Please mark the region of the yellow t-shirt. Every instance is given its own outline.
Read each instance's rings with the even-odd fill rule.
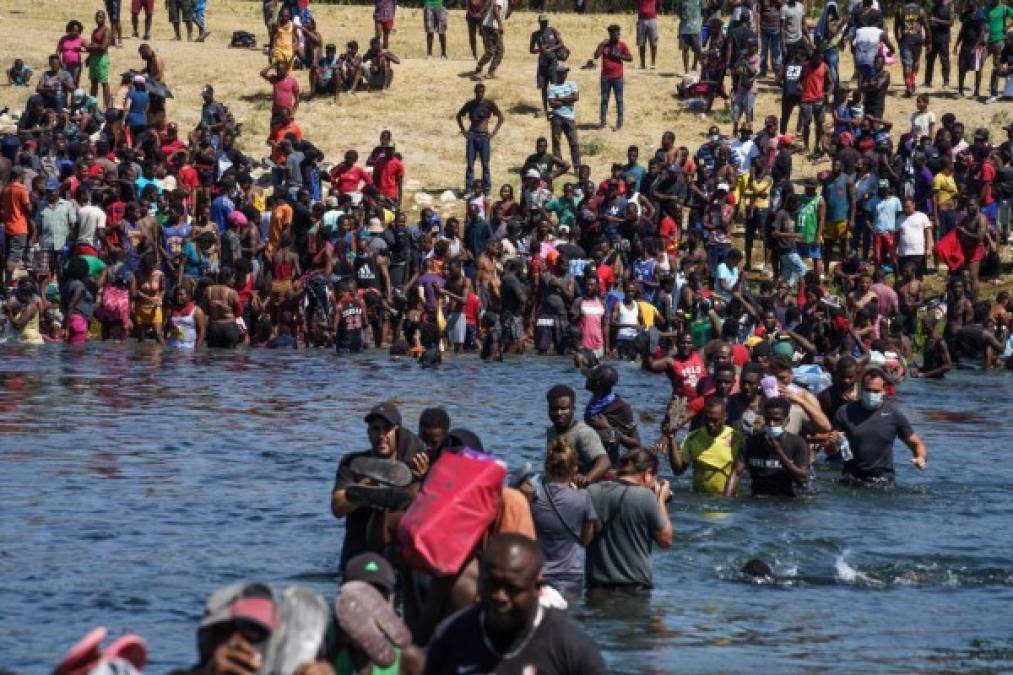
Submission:
[[[659,315],[657,308],[651,303],[644,301],[638,301],[640,312],[640,327],[645,330],[655,326],[657,318]]]
[[[932,188],[933,193],[938,195],[938,202],[940,206],[947,205],[959,192],[953,176],[948,176],[942,173],[938,173],[933,177]]]
[[[758,180],[754,179],[752,175],[746,174],[744,177],[742,190],[743,198],[747,206],[752,204],[759,209],[765,209],[769,208],[770,200],[770,194],[772,186],[772,178],[766,177]]]
[[[704,426],[689,433],[681,447],[685,457],[692,464],[693,474],[693,489],[697,492],[722,494],[733,469],[736,458],[743,445],[743,438],[741,433],[726,425],[716,439],[710,436]]]

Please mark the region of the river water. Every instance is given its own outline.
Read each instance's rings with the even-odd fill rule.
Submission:
[[[465,356],[433,372],[379,357],[340,362],[329,352],[254,351],[189,355],[161,352],[154,346],[90,345],[82,352],[54,345],[30,352],[0,346],[0,664],[17,672],[46,673],[72,641],[100,623],[116,634],[140,632],[150,642],[151,673],[193,662],[196,627],[204,598],[216,587],[241,579],[311,586],[330,598],[343,527],[329,514],[329,491],[339,456],[366,447],[363,413],[377,400],[395,398],[412,427],[422,407],[443,403],[456,424],[480,431],[486,447],[513,466],[542,454],[545,420],[544,390],[556,382],[568,383],[579,391],[583,381],[566,360],[534,357],[489,366]],[[696,497],[683,477],[675,483],[674,548],[655,554],[656,589],[651,598],[619,598],[574,606],[571,611],[602,647],[612,673],[955,670],[1013,670],[1013,464],[1007,459],[1013,427],[1008,414],[1013,382],[1008,376],[958,373],[943,382],[908,382],[899,399],[929,447],[929,469],[919,474],[907,462],[907,448],[897,447],[899,488],[891,491],[855,490],[833,484],[834,469],[819,468],[815,495],[795,502]],[[653,439],[669,389],[666,379],[641,372],[622,365],[619,390],[641,416],[643,437]],[[736,570],[756,555],[772,561],[782,582],[767,587],[743,583]]]

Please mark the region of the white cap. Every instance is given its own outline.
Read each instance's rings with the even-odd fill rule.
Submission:
[[[718,184],[717,183],[716,190],[722,190],[726,192],[730,191],[730,186],[726,183],[723,182]]]
[[[541,173],[536,169],[532,168],[528,169],[524,176],[527,178],[541,178]]]

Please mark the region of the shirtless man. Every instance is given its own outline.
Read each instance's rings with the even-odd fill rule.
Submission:
[[[237,321],[237,317],[240,312],[240,304],[237,292],[230,285],[234,279],[234,271],[227,267],[220,269],[218,276],[217,283],[208,287],[205,292],[205,302],[203,308],[208,318],[207,325],[207,347],[232,349],[236,347],[244,340]]]
[[[905,321],[905,332],[913,335],[915,331],[915,316],[917,309],[923,300],[924,292],[922,281],[917,278],[914,264],[907,264],[901,268],[901,278],[897,281],[895,290],[898,296],[899,310]]]
[[[946,324],[944,330],[944,337],[951,346],[957,334],[963,326],[973,321],[973,306],[966,294],[964,281],[955,277],[951,282],[946,298]]]
[[[469,295],[472,291],[471,281],[463,272],[463,266],[460,259],[454,259],[448,265],[445,285],[440,291],[448,301],[445,309],[447,324],[447,335],[455,353],[460,352],[464,345],[466,337],[466,319],[464,313],[465,304]]]
[[[952,368],[952,362],[946,339],[935,334],[935,330],[937,323],[937,318],[931,311],[922,316],[922,327],[926,340],[923,347],[921,367],[912,367],[909,371],[909,376],[933,379],[942,379]]]

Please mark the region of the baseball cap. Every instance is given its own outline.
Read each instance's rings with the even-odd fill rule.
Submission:
[[[538,15],[537,20],[540,23],[549,21],[549,19],[547,15],[543,13],[542,13]]]
[[[718,191],[723,191],[727,192],[730,190],[730,186],[726,183],[722,182],[717,184],[716,189]]]
[[[889,180],[885,179],[880,179],[878,182],[878,187],[881,188],[889,188],[890,184]]]
[[[854,135],[849,132],[844,132],[839,135],[839,141],[842,147],[851,146],[854,142]]]
[[[146,80],[144,76],[139,74],[137,74],[133,76],[132,81],[135,83],[145,84]]]
[[[367,232],[371,234],[379,234],[384,231],[384,227],[382,223],[379,218],[375,217],[369,219]]]
[[[85,90],[81,88],[77,88],[73,93],[73,99],[78,101],[83,99],[85,95]]]
[[[569,72],[570,70],[569,66],[563,63],[559,63],[556,67],[556,71],[559,72]]]
[[[231,225],[235,225],[240,226],[248,224],[248,220],[243,212],[238,210],[234,210],[229,214],[227,218],[227,222]]]
[[[395,587],[395,573],[389,562],[381,556],[375,553],[367,552],[355,556],[347,561],[344,572],[344,582],[359,581],[368,583],[387,594],[391,594]]]
[[[541,173],[536,169],[532,168],[525,171],[525,178],[541,178]]]
[[[214,591],[205,603],[203,615],[199,625],[199,629],[205,628],[233,620],[233,606],[240,598],[250,598],[273,599],[273,590],[268,586],[261,583],[246,583],[240,582],[223,587]]]
[[[276,628],[276,607],[273,599],[264,597],[243,597],[238,599],[232,604],[230,615],[232,620],[244,620],[258,623],[271,632]]]
[[[401,426],[402,422],[401,414],[395,404],[389,401],[386,401],[374,406],[363,419],[368,423],[372,417],[379,417],[394,426]]]
[[[791,145],[793,141],[793,137],[789,134],[785,134],[780,137],[779,142],[780,145]]]
[[[571,229],[569,225],[564,223],[564,224],[559,225],[558,230],[559,233],[568,233],[572,230]]]
[[[481,439],[473,432],[465,428],[455,428],[448,431],[448,447],[468,447],[478,451],[485,452]]]

